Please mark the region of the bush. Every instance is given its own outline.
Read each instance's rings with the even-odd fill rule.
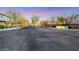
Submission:
[[[0,22],[0,29],[4,29],[7,28],[6,23],[2,22]]]
[[[23,20],[22,18],[19,22],[19,25],[24,28],[29,26],[29,21],[28,20],[23,18]]]

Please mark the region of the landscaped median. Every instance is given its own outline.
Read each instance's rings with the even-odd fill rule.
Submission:
[[[18,29],[25,28],[29,27],[29,21],[27,19],[23,18],[22,19],[17,22],[18,21],[0,21],[0,31],[2,31],[13,30]]]

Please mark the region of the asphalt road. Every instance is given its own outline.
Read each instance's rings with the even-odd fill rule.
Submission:
[[[34,29],[32,28],[28,28],[26,29],[13,30],[7,31],[3,31],[1,32],[0,30],[0,51],[79,51],[79,31],[71,30],[59,30],[55,29],[41,28]]]

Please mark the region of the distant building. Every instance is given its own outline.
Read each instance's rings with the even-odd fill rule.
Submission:
[[[68,24],[69,28],[79,28],[79,15],[72,15],[74,16],[69,16],[65,17],[65,24]]]
[[[9,21],[12,19],[10,17],[1,13],[0,14],[0,22],[4,22]]]
[[[68,24],[79,24],[79,15],[74,15],[76,16],[69,16],[65,17],[65,23]]]

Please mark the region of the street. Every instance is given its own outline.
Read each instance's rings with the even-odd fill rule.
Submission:
[[[4,31],[0,31],[0,51],[79,51],[79,31],[71,30],[60,30],[56,29],[42,28],[34,28],[36,29],[32,28],[28,28],[26,29],[20,29],[16,30]]]

